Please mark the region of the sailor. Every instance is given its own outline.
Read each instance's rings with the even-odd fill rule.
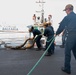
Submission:
[[[36,24],[36,14],[34,14],[33,17],[34,24]]]
[[[47,38],[45,50],[47,49],[50,44],[52,40],[51,40],[54,35],[54,32],[52,27],[47,25],[49,24],[48,23],[44,23],[43,25],[45,29],[44,32],[44,36],[48,37]],[[54,41],[48,50],[47,54],[44,56],[51,56],[54,52]],[[50,22],[50,24],[51,24],[51,23]]]
[[[54,36],[54,29],[51,22],[48,22],[48,27],[52,29],[52,33]],[[53,42],[51,48],[52,46],[52,55],[54,53],[55,47],[55,41]]]
[[[52,24],[52,15],[48,15],[48,22],[51,22]]]
[[[73,11],[73,5],[69,4],[67,5],[66,6],[64,10],[66,12],[67,16],[65,16],[63,20],[61,22],[57,31],[56,30],[56,35],[55,36],[59,34],[65,29],[66,33],[66,37],[65,48],[65,58],[64,67],[61,68],[62,71],[69,74],[71,73],[71,67],[70,63],[71,59],[71,49],[73,53],[76,60],[76,15]]]
[[[33,38],[29,38],[33,40],[34,38],[36,42],[37,47],[38,47],[37,51],[41,50],[42,46],[40,40],[42,37],[41,33],[38,29],[34,29],[33,25],[29,30],[29,32],[32,32],[33,34]],[[38,37],[35,39],[36,35]]]

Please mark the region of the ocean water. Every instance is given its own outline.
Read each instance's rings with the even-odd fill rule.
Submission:
[[[19,44],[25,42],[23,41],[27,39],[28,37],[29,39],[29,33],[20,33],[8,32],[0,32],[0,44],[4,42],[8,44]]]
[[[4,47],[4,45],[5,43],[10,45],[13,46],[21,45],[28,37],[29,39],[30,34],[29,36],[29,33],[25,32],[27,33],[21,33],[7,32],[0,32],[0,47]],[[56,46],[57,45],[61,45],[62,43],[62,39],[61,34],[59,37],[58,35],[55,39]]]

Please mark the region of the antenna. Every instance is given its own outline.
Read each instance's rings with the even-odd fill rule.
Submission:
[[[41,23],[45,22],[44,21],[44,3],[46,3],[42,0],[38,0],[40,1],[36,1],[36,3],[41,4],[41,8],[42,7],[40,11],[36,11],[37,13],[41,13]]]

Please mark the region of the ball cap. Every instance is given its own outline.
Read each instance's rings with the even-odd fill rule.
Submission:
[[[73,10],[73,5],[71,4],[67,4],[69,5],[66,5],[65,9],[62,11],[66,11],[68,9]]]

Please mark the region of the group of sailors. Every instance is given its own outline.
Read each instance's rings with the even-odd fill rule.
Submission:
[[[65,51],[65,60],[64,58],[65,62],[64,60],[64,65],[61,69],[62,71],[68,74],[71,74],[71,64],[70,66],[71,58],[71,51],[72,51],[75,58],[76,60],[76,15],[73,11],[73,7],[74,8],[72,4],[67,4],[69,5],[66,5],[65,9],[62,11],[65,11],[67,15],[66,15],[60,23],[59,28],[57,30],[55,34],[54,35],[54,30],[52,26],[51,27],[51,22],[47,23],[43,23],[43,27],[45,28],[44,33],[43,35],[47,37],[47,39],[45,49],[46,50],[51,41],[50,39],[52,39],[53,35],[55,37],[61,33],[62,31],[63,33],[63,41],[64,39],[63,43]],[[40,31],[36,29],[35,29],[32,27],[29,31],[33,33],[34,37],[33,37],[34,39],[36,35],[39,35],[36,40],[36,43],[39,51],[41,49],[41,45],[40,40],[42,36]],[[50,55],[54,54],[54,50],[55,48],[54,41],[48,50],[48,54],[47,52],[46,56],[52,56]],[[64,44],[65,41],[65,46]]]
[[[38,35],[36,39],[35,39],[37,47],[38,47],[37,51],[39,51],[43,48],[42,47],[40,40],[42,37],[42,35],[46,36],[47,38],[46,45],[44,50],[46,50],[47,49],[49,44],[50,44],[52,40],[51,40],[53,36],[54,38],[54,30],[52,26],[51,27],[52,23],[50,22],[47,22],[43,23],[43,26],[45,29],[43,34],[37,29],[34,29],[33,25],[29,30],[29,32],[32,32],[33,34],[33,38],[29,38],[32,39],[34,39],[36,35]],[[54,52],[55,47],[54,46],[54,41],[48,50],[48,54],[47,52],[46,56],[51,56]]]
[[[34,14],[32,20],[33,18],[34,24],[34,25],[38,24],[45,22],[51,22],[52,24],[52,15],[50,14],[49,13],[48,18],[43,18],[41,18],[38,16],[37,18],[36,14]],[[39,22],[41,21],[40,20],[42,21],[42,19],[43,19],[43,22]]]

